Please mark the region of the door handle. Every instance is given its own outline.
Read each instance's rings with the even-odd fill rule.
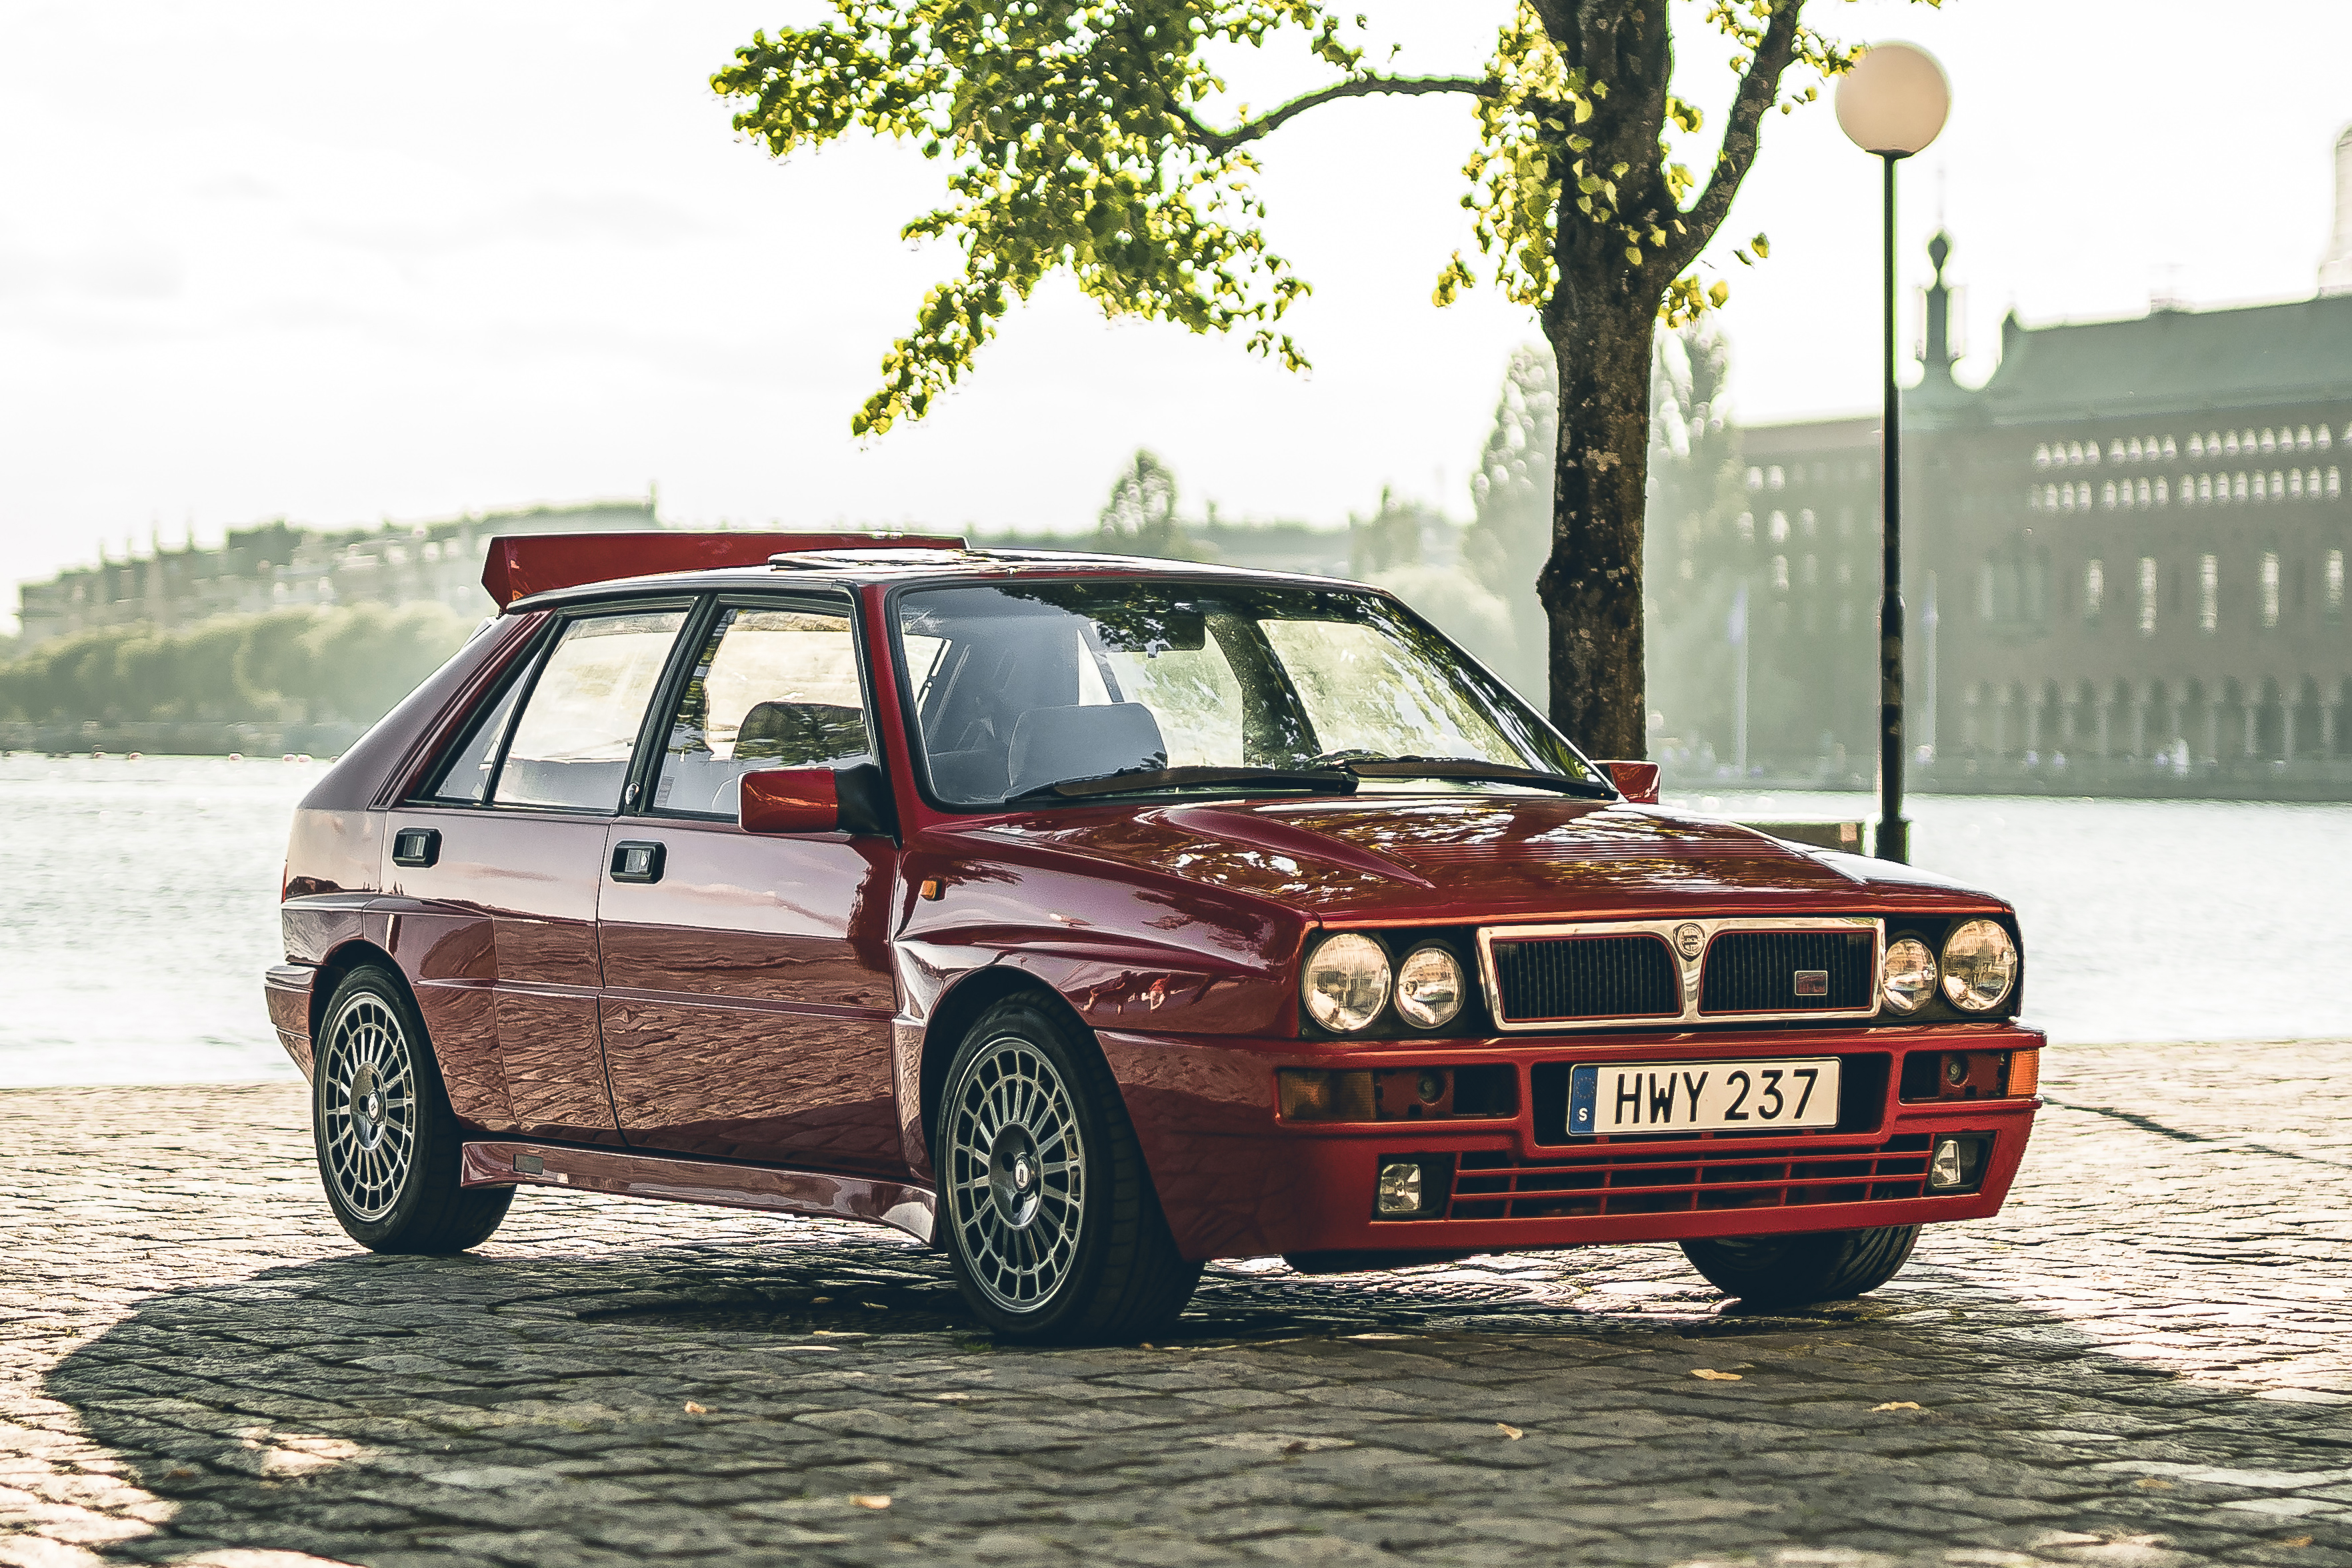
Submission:
[[[393,847],[393,859],[395,865],[409,868],[431,868],[437,862],[441,836],[438,829],[428,827],[406,827],[396,831]]]
[[[665,846],[657,841],[621,841],[614,846],[610,867],[611,879],[617,882],[656,883],[662,876],[666,857]]]

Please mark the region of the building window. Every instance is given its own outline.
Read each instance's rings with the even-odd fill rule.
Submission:
[[[2128,459],[2135,462],[2142,460],[2144,454],[2143,445],[2139,437],[2135,437],[2129,439],[2126,452]]]
[[[2047,443],[2037,445],[2033,456],[2034,466],[2038,468],[2047,468],[2051,464],[2051,453]]]
[[[2163,438],[2162,454],[2165,459],[2170,460],[2177,458],[2178,452],[2174,437],[2168,436]],[[2193,446],[2195,438],[2192,435],[2191,441]]]
[[[2199,574],[2200,597],[2199,616],[2200,631],[2209,634],[2215,632],[2218,626],[2218,557],[2212,554],[2204,554],[2200,557]]]
[[[1751,467],[1746,471],[1745,481],[1747,489],[1752,491],[1761,489],[1764,481],[1761,468]]]
[[[2332,467],[2326,473],[2326,495],[2330,500],[2337,499],[2340,494],[2340,472],[2337,468]]]
[[[1778,591],[1786,592],[1790,586],[1790,578],[1788,558],[1784,555],[1775,555],[1772,560],[1773,588]]]
[[[2295,447],[2301,450],[2310,450],[2314,444],[2314,437],[2312,429],[2308,425],[2298,427],[2295,437]]]
[[[1768,531],[1770,542],[1775,544],[1785,542],[1789,535],[1789,521],[1784,511],[1776,510],[1771,513],[1768,522]]]
[[[2233,430],[2225,434],[2223,440],[2223,450],[2228,454],[2233,456],[2239,452],[2240,447],[2238,433]]]
[[[1771,466],[1766,471],[1766,484],[1769,489],[1776,491],[1784,488],[1786,481],[1785,472],[1780,466]]]
[[[2332,440],[2330,427],[2324,423],[2315,428],[2315,447],[2323,451],[2330,447]]]
[[[2084,452],[2083,444],[2078,441],[2068,444],[2067,459],[2071,465],[2081,465],[2084,460]]]
[[[2285,496],[2284,477],[2282,471],[2273,470],[2270,476],[2270,489],[2271,498],[2274,500],[2282,499]]]
[[[2342,617],[2345,605],[2345,555],[2343,550],[2331,550],[2326,553],[2324,576],[2326,613],[2330,620],[2336,620]]]
[[[2111,510],[2116,507],[2117,500],[2116,484],[2113,481],[2108,481],[2104,485],[2102,496],[2102,505]]]
[[[2231,500],[2244,502],[2249,497],[2249,475],[2242,470],[2235,476],[2231,492]]]
[[[2270,428],[2265,428],[2260,432],[2259,442],[2261,450],[2267,453],[2276,450],[2276,438],[2274,431]]]
[[[2210,502],[2212,499],[2211,475],[2204,474],[2197,477],[2197,500],[2201,502]]]
[[[2293,498],[2300,499],[2304,492],[2304,478],[2301,469],[2288,470],[2286,493]]]
[[[2139,595],[2138,630],[2142,637],[2152,637],[2156,631],[2158,601],[2158,565],[2155,558],[2143,556],[2138,561],[2138,582]]]
[[[2188,456],[2192,458],[2201,458],[2204,455],[2204,446],[2201,437],[2192,431],[2188,443]]]
[[[2146,508],[2151,504],[2152,497],[2150,481],[2144,477],[2137,480],[2137,502],[2139,507]]]
[[[2124,441],[2120,438],[2116,438],[2112,441],[2108,455],[2110,461],[2118,462],[2126,461],[2126,450]]]
[[[1753,544],[1755,536],[1755,521],[1752,512],[1744,512],[1736,519],[1736,528],[1743,543]]]
[[[2156,504],[2160,507],[2168,505],[2168,489],[2167,480],[2160,477],[2154,483],[2154,496]]]
[[[2281,603],[2280,558],[2275,552],[2266,552],[2262,556],[2260,576],[2263,626],[2266,628],[2274,628],[2279,624]]]
[[[1799,515],[1799,527],[1805,537],[1815,537],[1818,532],[1818,521],[1815,512],[1810,509],[1801,509]]]
[[[2103,561],[2094,558],[2085,566],[2083,602],[2084,619],[2095,623],[2102,616],[2104,596],[2104,580]]]

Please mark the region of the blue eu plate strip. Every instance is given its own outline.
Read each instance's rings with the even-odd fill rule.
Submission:
[[[1599,1068],[1594,1066],[1580,1066],[1571,1069],[1567,1130],[1570,1134],[1591,1135],[1595,1130],[1595,1105]]]

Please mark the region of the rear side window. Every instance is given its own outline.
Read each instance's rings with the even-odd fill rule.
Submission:
[[[872,754],[856,653],[847,615],[823,611],[732,606],[722,610],[705,640],[667,731],[653,805],[665,813],[731,816],[738,810],[738,781],[744,773],[762,769],[837,767]]]
[[[456,805],[480,805],[487,800],[501,744],[510,726],[512,716],[528,680],[520,678],[508,680],[503,694],[477,717],[464,740],[424,794],[424,798],[437,803]]]
[[[616,811],[646,710],[687,614],[684,608],[580,617],[566,626],[532,684],[497,773],[492,800],[495,805]]]

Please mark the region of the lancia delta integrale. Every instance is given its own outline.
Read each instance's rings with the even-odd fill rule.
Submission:
[[[2018,1023],[2022,956],[2010,905],[1934,877],[1659,807],[1650,765],[1589,761],[1528,704],[1388,594],[1321,579],[1077,554],[966,551],[956,541],[663,533],[497,541],[485,578],[503,612],[329,772],[297,814],[282,890],[288,962],[267,977],[275,1026],[312,1084],[315,1142],[328,1201],[352,1238],[381,1252],[450,1252],[488,1237],[520,1184],[859,1218],[892,1225],[942,1249],[973,1312],[1000,1334],[1031,1340],[1149,1336],[1179,1312],[1207,1259],[1280,1254],[1305,1270],[1380,1268],[1488,1251],[1672,1239],[1726,1293],[1790,1303],[1862,1293],[1896,1273],[1924,1225],[1996,1214],[2027,1144],[2042,1037]]]

